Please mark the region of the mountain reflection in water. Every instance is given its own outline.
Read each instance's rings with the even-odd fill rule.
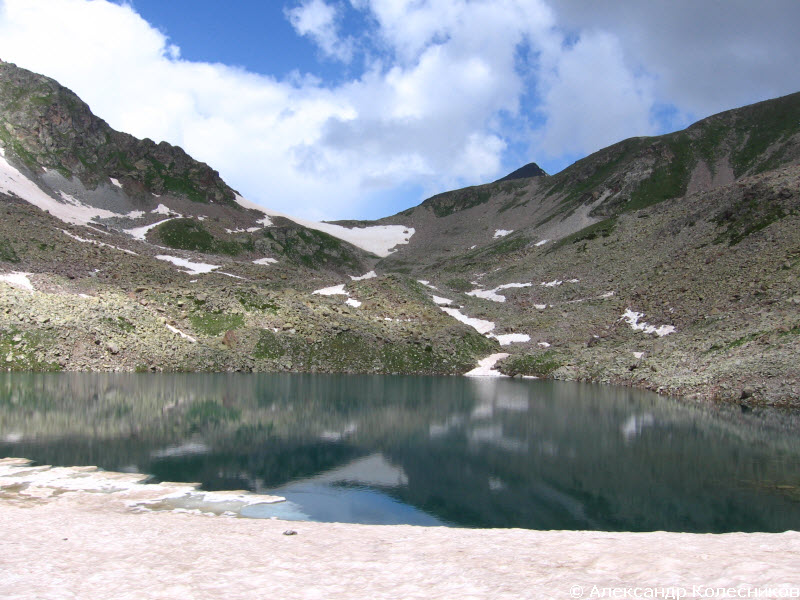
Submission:
[[[691,405],[636,390],[559,382],[433,377],[276,374],[11,374],[0,374],[0,456],[19,456],[54,465],[96,465],[108,470],[144,472],[159,480],[200,482],[206,490],[242,489],[287,497],[287,503],[255,509],[247,516],[313,519],[327,521],[547,529],[660,530],[707,532],[800,530],[800,446],[797,419],[785,414]]]

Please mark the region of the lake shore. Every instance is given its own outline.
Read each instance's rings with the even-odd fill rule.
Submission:
[[[800,562],[800,532],[746,534],[620,533],[581,531],[484,530],[434,527],[378,526],[232,518],[171,511],[135,511],[132,506],[171,485],[118,484],[103,491],[40,485],[16,489],[3,480],[0,495],[0,597],[12,599],[45,598],[185,599],[322,598],[516,598],[623,597],[625,588],[646,598],[649,590],[664,597],[736,597],[730,589],[723,593],[719,588],[736,588],[747,597],[796,597],[799,586],[797,567]]]

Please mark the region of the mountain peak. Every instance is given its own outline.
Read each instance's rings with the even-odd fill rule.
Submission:
[[[494,183],[505,181],[528,178],[545,176],[549,175],[540,167],[535,162],[531,162],[518,169],[498,180]]]

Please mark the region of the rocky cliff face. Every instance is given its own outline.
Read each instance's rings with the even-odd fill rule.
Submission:
[[[151,140],[139,140],[130,135],[113,130],[101,119],[93,115],[88,106],[72,92],[51,79],[19,68],[3,61],[0,65],[0,140],[32,171],[37,172],[43,168],[56,170],[66,178],[77,177],[83,184],[92,189],[112,178],[120,182],[127,193],[139,198],[154,194],[174,193],[200,203],[214,202],[233,206],[235,195],[212,168],[191,158],[181,148],[162,142],[157,144]]]

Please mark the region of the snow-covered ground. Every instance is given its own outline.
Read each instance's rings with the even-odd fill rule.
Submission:
[[[235,200],[242,206],[260,211],[268,217],[283,217],[305,227],[326,233],[380,257],[388,256],[397,245],[407,244],[416,231],[414,229],[400,225],[386,225],[349,228],[334,224],[313,221],[295,217],[279,212],[264,208],[237,195]]]
[[[194,275],[197,274],[208,273],[221,267],[218,265],[213,265],[202,263],[198,263],[182,258],[166,255],[158,255],[154,258],[165,261],[170,262],[175,265],[186,269],[184,272]]]

